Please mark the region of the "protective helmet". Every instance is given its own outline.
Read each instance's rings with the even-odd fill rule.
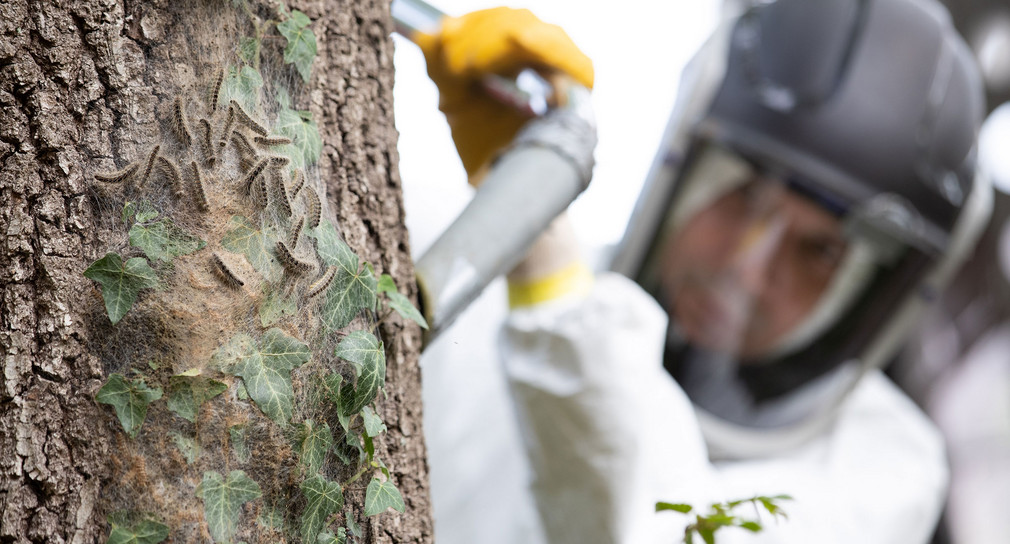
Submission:
[[[929,302],[968,255],[988,221],[992,189],[976,169],[975,142],[985,108],[981,81],[969,49],[956,33],[945,10],[936,2],[915,0],[782,0],[755,2],[725,21],[685,69],[678,98],[663,143],[611,268],[633,278],[665,304],[672,317],[667,366],[695,404],[714,458],[769,453],[803,442],[823,428],[865,371],[884,365],[906,335],[921,306]],[[704,211],[739,191],[749,190],[759,180],[773,180],[804,211],[812,202],[844,236],[844,254],[839,256],[798,323],[756,352],[697,345],[676,310],[678,296],[664,291],[664,270],[678,257],[666,248]],[[767,242],[747,243],[746,257],[779,263],[778,247],[789,238],[789,227],[771,228],[764,214],[759,222],[747,223],[747,236],[760,229]],[[716,298],[726,296],[722,286],[709,288]]]

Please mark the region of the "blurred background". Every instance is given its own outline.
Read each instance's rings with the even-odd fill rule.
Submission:
[[[997,185],[994,216],[974,257],[935,306],[903,353],[891,365],[887,372],[936,421],[947,438],[953,477],[949,504],[934,543],[977,544],[1010,543],[1010,516],[1005,516],[1010,499],[1010,227],[1010,0],[950,0],[943,2],[976,55],[986,83],[988,117],[981,134],[979,157]],[[510,3],[511,7],[528,7],[544,20],[561,25],[594,62],[596,80],[593,99],[600,132],[593,183],[571,208],[570,213],[582,244],[593,255],[619,242],[672,108],[681,68],[714,27],[723,12],[746,0],[696,0],[692,2],[542,0]],[[395,115],[400,137],[398,148],[412,250],[419,257],[473,196],[438,105],[437,90],[427,77],[422,54],[413,44],[396,35]],[[474,355],[472,386],[452,403],[430,401],[426,407],[426,421],[453,422],[452,410],[479,400],[484,411],[469,415],[502,422],[495,439],[509,443],[508,414],[488,399],[504,400],[504,390],[494,377],[495,367],[479,361],[490,354],[482,345],[493,345],[496,322],[504,312],[503,286],[496,283],[485,294],[481,312],[462,316],[474,323],[468,336],[448,334],[425,355],[430,360],[439,349],[470,349]],[[452,16],[502,4],[488,0],[430,0],[438,8]],[[450,371],[425,365],[425,390],[436,390]],[[440,505],[436,496],[436,531],[440,531],[439,511],[480,507],[478,498],[467,505]],[[432,485],[437,487],[442,474],[442,463],[432,462]],[[452,457],[432,443],[432,459]],[[464,457],[453,458],[454,471],[466,470]]]

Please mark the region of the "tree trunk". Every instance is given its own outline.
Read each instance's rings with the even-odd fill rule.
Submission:
[[[268,1],[3,0],[0,4],[0,348],[0,543],[56,542],[93,543],[148,530],[166,542],[314,542],[319,530],[347,531],[348,542],[428,542],[432,534],[421,418],[419,370],[420,329],[375,296],[377,275],[388,273],[406,296],[417,295],[403,218],[392,103],[393,72],[388,5],[380,0],[294,1],[290,7]],[[336,352],[373,331],[383,341],[385,364],[385,387],[371,404],[389,430],[378,434],[368,406],[365,369],[377,361]],[[366,485],[387,480],[402,492],[407,511],[365,515]],[[339,509],[311,489],[338,484],[345,503]],[[373,268],[350,269],[340,239]],[[291,141],[257,139],[257,124]],[[286,409],[274,386],[286,383],[293,403]],[[361,297],[359,306],[340,306],[339,294]]]

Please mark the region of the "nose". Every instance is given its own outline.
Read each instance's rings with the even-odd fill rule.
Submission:
[[[774,216],[757,219],[746,226],[733,253],[730,269],[735,279],[744,290],[753,297],[759,297],[765,293],[771,283],[778,249],[786,230],[786,220],[782,217]]]

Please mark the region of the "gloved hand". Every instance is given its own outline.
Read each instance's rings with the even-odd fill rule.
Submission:
[[[528,10],[499,7],[444,19],[440,31],[433,35],[417,35],[412,38],[421,48],[426,58],[428,73],[440,90],[440,110],[446,115],[457,150],[472,185],[477,186],[486,169],[499,150],[509,143],[527,119],[513,109],[489,97],[480,86],[480,79],[489,73],[513,77],[526,68],[536,69],[549,80],[558,73],[566,75],[589,89],[593,83],[593,69],[591,60],[581,52],[560,27],[542,22]]]

